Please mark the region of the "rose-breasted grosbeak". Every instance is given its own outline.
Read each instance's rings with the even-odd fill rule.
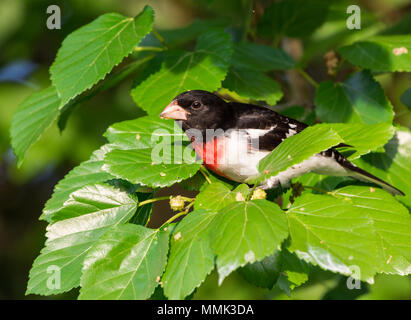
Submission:
[[[285,139],[305,129],[307,125],[293,119],[281,115],[270,109],[254,105],[234,102],[226,102],[219,97],[209,92],[200,90],[191,90],[178,95],[161,113],[160,117],[169,119],[180,120],[182,128],[189,137],[196,152],[208,168],[218,174],[234,181],[241,182],[258,174],[258,162],[273,150]],[[349,176],[362,181],[375,183],[391,193],[397,195],[404,195],[402,191],[351,163],[334,148],[330,148],[266,180],[260,187],[264,189],[274,188],[279,185],[286,186],[291,179],[308,172],[337,176]]]

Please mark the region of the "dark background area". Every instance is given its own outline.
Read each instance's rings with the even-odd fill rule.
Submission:
[[[72,0],[61,1],[23,0],[0,0],[0,299],[37,299],[46,297],[24,295],[31,264],[44,245],[46,223],[38,220],[45,202],[51,195],[54,185],[72,168],[89,157],[92,152],[105,142],[102,134],[111,123],[139,117],[144,113],[136,107],[129,93],[132,83],[132,78],[82,104],[71,116],[64,132],[60,133],[56,125],[52,126],[41,139],[29,152],[21,169],[16,169],[16,160],[10,146],[9,129],[12,114],[23,100],[32,93],[49,85],[48,70],[63,39],[75,29],[91,21],[103,13],[118,12],[128,16],[136,15],[145,4],[150,4],[156,12],[155,22],[157,30],[174,29],[188,25],[196,18],[211,19],[220,18],[229,20],[232,26],[242,25],[244,1],[232,0],[223,1],[201,0],[154,0],[150,1],[128,0],[102,0],[94,1]],[[217,284],[217,275],[212,273],[193,298],[204,299],[289,299],[279,288],[271,290],[257,288],[246,282],[236,272],[225,280],[220,288]],[[376,284],[363,291],[362,299],[411,299],[411,278],[382,275],[376,277]],[[319,270],[314,270],[309,284],[299,288],[292,294],[291,299],[348,298],[352,292],[342,297],[333,296],[333,288],[344,282],[345,278]],[[411,84],[409,74],[382,74],[375,78],[382,84],[395,109],[397,123],[410,127],[411,115],[398,98]],[[411,11],[409,1],[370,0],[356,2],[373,16],[377,24],[392,24],[405,13]],[[46,26],[47,15],[46,10],[50,4],[58,4],[62,12],[62,30],[48,30]],[[314,78],[321,79],[326,73],[323,55],[325,50],[307,69]],[[171,214],[167,202],[156,204],[152,224],[158,224]],[[302,80],[300,100],[312,99],[312,89]],[[63,295],[47,297],[47,299],[73,299],[78,293],[74,290]],[[162,190],[162,194],[191,194],[181,189],[174,188]],[[317,38],[326,37],[327,30],[319,31]],[[268,1],[256,1],[258,10]],[[301,79],[295,78],[295,84],[301,83]],[[310,50],[310,43],[306,43],[305,49]]]

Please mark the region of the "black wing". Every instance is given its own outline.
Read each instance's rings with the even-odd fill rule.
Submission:
[[[271,151],[282,142],[286,138],[300,132],[307,127],[307,125],[294,119],[281,115],[270,109],[249,104],[235,103],[230,103],[232,111],[235,115],[236,123],[232,126],[238,129],[257,129],[266,130],[266,132],[258,138],[259,150],[264,150]]]

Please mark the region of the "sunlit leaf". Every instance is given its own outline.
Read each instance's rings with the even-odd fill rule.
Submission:
[[[275,204],[266,200],[254,200],[247,202],[243,201],[232,203],[220,210],[214,219],[210,227],[211,244],[214,252],[217,256],[217,265],[219,276],[219,284],[234,270],[247,264],[259,261],[272,254],[276,251],[281,243],[288,235],[285,213]]]
[[[139,43],[146,34],[151,31],[153,20],[153,10],[147,5],[142,12],[135,18],[128,18],[116,13],[104,14],[92,22],[71,33],[64,41],[58,52],[56,59],[50,69],[51,79],[63,103],[64,104],[82,92],[90,88],[109,73],[113,67],[120,63],[124,57],[128,56]]]
[[[89,252],[84,262],[83,274],[81,278],[81,287],[79,299],[108,300],[106,299],[114,300],[145,299],[151,296],[164,270],[167,258],[168,246],[168,233],[157,229],[149,229],[142,226],[130,224],[125,224],[113,228],[103,236]]]
[[[28,150],[40,137],[49,126],[54,122],[58,115],[61,102],[54,88],[49,86],[47,89],[35,93],[30,96],[20,104],[12,119],[10,132],[12,145],[18,159],[18,167],[22,164],[25,155]]]
[[[301,258],[324,269],[354,277],[372,283],[374,275],[381,272],[405,275],[411,273],[411,219],[407,209],[399,203],[389,194],[382,190],[358,186],[348,186],[335,191],[333,195],[304,194],[296,200],[287,213],[291,239],[291,244],[289,248]],[[352,266],[358,267],[360,271],[354,270]]]
[[[85,187],[80,193],[81,199],[74,197],[69,200],[66,207],[67,217],[73,213],[74,217],[51,224],[47,227],[47,240],[40,254],[33,263],[28,284],[27,293],[41,294],[46,295],[64,292],[79,286],[84,257],[99,238],[113,226],[127,222],[133,215],[137,207],[136,199],[131,197],[127,193],[106,185],[97,185],[90,187]]]
[[[187,216],[178,224],[173,233],[171,240],[171,247],[167,267],[163,277],[163,283],[165,295],[171,299],[182,299],[189,295],[192,291],[202,283],[207,275],[214,269],[214,255],[211,249],[207,233],[209,224],[215,216],[215,212],[200,209],[192,212]]]

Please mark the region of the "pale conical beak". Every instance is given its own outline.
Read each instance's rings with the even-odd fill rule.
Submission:
[[[183,120],[187,120],[187,116],[189,113],[180,106],[178,105],[177,101],[173,100],[162,112],[160,115],[161,118],[166,119]]]

